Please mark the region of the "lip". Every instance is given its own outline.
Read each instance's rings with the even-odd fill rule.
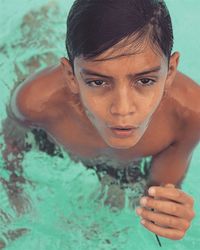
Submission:
[[[128,137],[132,135],[136,129],[137,128],[134,128],[126,130],[122,130],[114,128],[110,128],[113,134],[118,137],[123,138]]]
[[[118,125],[114,126],[108,126],[112,129],[136,129],[140,126],[123,125]]]

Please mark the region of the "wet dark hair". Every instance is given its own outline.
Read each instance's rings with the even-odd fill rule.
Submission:
[[[164,1],[160,0],[75,0],[69,12],[67,22],[66,47],[70,63],[74,71],[73,63],[75,58],[81,56],[85,59],[93,59],[108,49],[114,46],[125,39],[134,38],[131,42],[134,48],[137,47],[141,47],[144,41],[148,41],[152,46],[156,50],[163,53],[169,61],[173,46],[173,32],[171,18],[167,7]]]

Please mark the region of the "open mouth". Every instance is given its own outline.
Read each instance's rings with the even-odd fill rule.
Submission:
[[[132,135],[132,133],[137,129],[129,129],[131,128],[126,129],[122,128],[124,129],[115,128],[111,128],[112,133],[117,136],[120,137],[126,137]]]
[[[112,129],[121,130],[133,130],[130,128],[120,128],[122,129],[118,128],[114,128]]]

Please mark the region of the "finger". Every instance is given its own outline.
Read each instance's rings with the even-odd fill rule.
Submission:
[[[158,225],[162,227],[167,227],[186,231],[190,226],[190,224],[188,221],[178,217],[172,216],[166,214],[150,211],[144,208],[138,208],[136,211],[138,215],[139,215],[144,219],[151,221]]]
[[[171,239],[175,240],[179,240],[183,238],[185,234],[185,233],[186,232],[175,229],[163,228],[159,226],[154,224],[151,222],[147,220],[144,220],[144,222],[143,226],[149,230],[150,231],[160,236]],[[141,222],[142,224],[142,221]]]
[[[173,184],[168,184],[164,185],[164,187],[175,188],[175,185]]]
[[[151,186],[148,191],[149,195],[159,198],[163,198],[175,201],[176,202],[184,204],[187,204],[187,206],[192,207],[193,207],[194,203],[194,201],[192,197],[186,194],[186,193],[179,189],[173,188],[167,187],[169,188],[158,186]]]
[[[163,213],[170,215],[173,215],[182,218],[184,218],[190,221],[193,219],[194,215],[194,211],[189,208],[177,203],[171,201],[163,200],[158,200],[148,197],[143,197],[140,201],[141,206],[142,206],[148,209],[149,208],[151,208]]]

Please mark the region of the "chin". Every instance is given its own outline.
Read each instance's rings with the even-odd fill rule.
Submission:
[[[125,140],[120,142],[118,141],[119,142],[114,141],[116,142],[112,141],[106,141],[106,142],[111,148],[118,149],[129,149],[134,147],[139,142],[140,138],[138,140],[134,140],[134,138],[132,141],[126,142]]]
[[[112,148],[115,149],[119,149],[124,150],[129,149],[133,146],[120,146],[112,145],[108,145]]]

